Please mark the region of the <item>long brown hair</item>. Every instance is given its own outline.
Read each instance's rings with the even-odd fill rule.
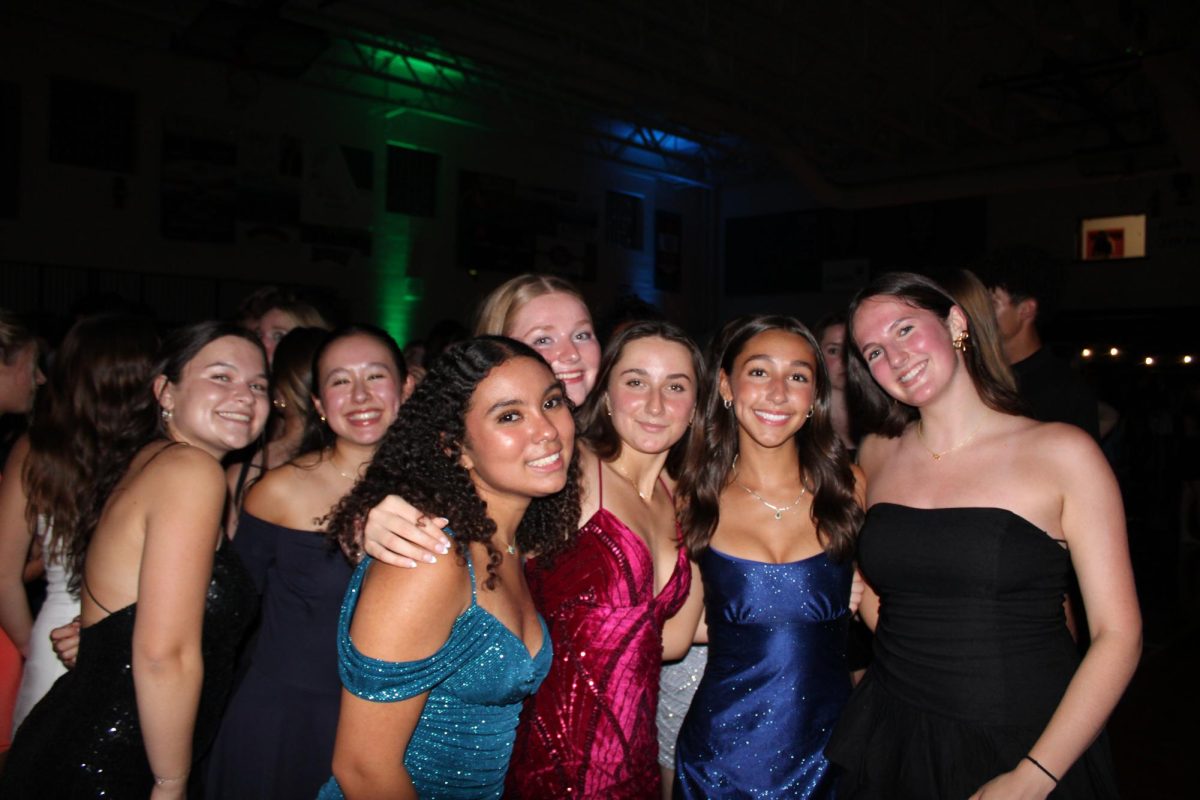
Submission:
[[[993,363],[982,353],[996,343],[989,340],[996,332],[980,326],[967,309],[959,305],[951,295],[933,280],[915,273],[891,272],[878,277],[853,298],[848,310],[847,339],[854,341],[854,320],[856,312],[863,302],[876,297],[892,298],[912,307],[933,312],[945,325],[952,308],[958,307],[966,319],[969,338],[963,355],[967,372],[985,405],[1002,413],[1017,415],[1024,413],[1024,406],[1016,392],[1007,386]],[[848,358],[849,395],[855,415],[864,433],[873,433],[890,438],[898,436],[917,416],[916,409],[893,399],[875,382],[857,345],[849,349],[854,355]]]
[[[157,435],[158,407],[150,388],[158,339],[153,323],[143,318],[103,316],[81,320],[68,332],[58,350],[51,376],[29,432],[30,448],[23,475],[27,495],[26,518],[31,530],[40,516],[52,522],[47,558],[61,560],[69,571],[71,588],[77,589],[84,554],[108,496],[138,450]]]
[[[855,479],[847,451],[832,428],[831,393],[826,367],[816,339],[804,325],[790,316],[760,315],[739,318],[725,325],[708,349],[708,380],[698,407],[698,418],[690,433],[689,455],[680,481],[679,495],[683,504],[681,519],[685,542],[694,558],[708,546],[720,518],[719,496],[731,479],[733,461],[738,451],[739,424],[734,414],[725,407],[719,389],[719,374],[732,375],[733,365],[749,340],[766,331],[779,330],[802,337],[809,345],[816,358],[816,390],[812,417],[794,435],[803,484],[811,491],[812,503],[810,513],[827,555],[840,561],[852,556],[863,513],[855,498]]]

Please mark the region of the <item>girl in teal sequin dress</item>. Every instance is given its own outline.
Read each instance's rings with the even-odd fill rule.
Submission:
[[[427,515],[448,518],[456,551],[426,569],[410,570],[365,559],[352,578],[339,623],[339,667],[344,688],[331,778],[319,797],[368,796],[477,799],[501,796],[522,700],[538,687],[550,667],[551,647],[545,624],[535,610],[521,567],[521,552],[530,548],[550,557],[571,545],[579,512],[573,420],[560,383],[538,355],[525,345],[500,337],[480,337],[448,348],[404,406],[363,479],[335,510],[328,528],[345,548],[356,550],[359,529],[369,509],[397,489]]]

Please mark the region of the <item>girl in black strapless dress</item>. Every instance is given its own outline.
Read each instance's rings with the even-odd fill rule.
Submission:
[[[95,491],[103,509],[90,527],[81,526],[64,536],[66,561],[80,580],[82,629],[77,664],[33,710],[17,734],[0,786],[0,797],[172,799],[185,796],[193,758],[201,755],[214,735],[232,675],[235,651],[254,612],[255,588],[231,548],[217,549],[226,490],[220,457],[250,443],[261,431],[268,413],[265,354],[256,339],[233,325],[209,323],[182,330],[166,343],[153,388],[156,401],[130,411],[130,425],[149,414],[148,442],[133,454],[123,475],[97,476],[98,487],[81,487],[81,491]],[[162,416],[156,433],[153,419]]]
[[[875,630],[874,660],[848,704],[825,753],[844,769],[840,798],[1101,798],[1117,796],[1102,727],[1135,671],[1140,645],[1140,620],[1130,567],[1119,489],[1103,455],[1087,433],[1067,425],[1038,423],[1019,415],[1018,398],[997,379],[999,367],[982,354],[977,337],[988,335],[938,286],[922,276],[898,273],[882,276],[857,296],[850,306],[851,380],[865,398],[863,423],[882,435],[865,439],[859,455],[868,483],[868,514],[859,538],[859,565],[870,586],[860,610]],[[1081,663],[1065,623],[1063,603],[1072,567],[1078,575],[1093,641]]]

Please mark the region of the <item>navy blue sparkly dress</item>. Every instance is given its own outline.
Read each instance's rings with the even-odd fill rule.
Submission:
[[[397,702],[428,691],[426,703],[403,760],[420,798],[482,800],[501,797],[523,700],[537,689],[549,670],[553,656],[549,631],[540,616],[543,643],[537,654],[531,657],[523,641],[477,603],[474,567],[466,560],[472,589],[472,604],[455,620],[448,641],[436,652],[424,660],[398,663],[371,658],[359,652],[350,639],[350,628],[363,580],[372,559],[366,558],[353,573],[342,608],[338,633],[339,669],[344,687],[356,696],[375,702]],[[318,800],[342,800],[344,796],[334,777],[319,792]]]
[[[697,560],[703,580],[709,640],[708,664],[682,727],[676,750],[675,798],[823,798],[833,796],[835,780],[823,751],[851,690],[845,656],[852,571],[850,563],[836,564],[823,553],[795,562],[776,564],[752,561],[723,554],[709,547]]]

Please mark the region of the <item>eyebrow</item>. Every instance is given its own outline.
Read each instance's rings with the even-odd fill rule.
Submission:
[[[767,354],[755,354],[748,357],[744,360],[748,363],[752,361],[758,360],[773,361],[777,359]],[[798,359],[790,362],[791,365],[796,366],[805,366],[811,369],[814,368],[813,364],[806,360]]]
[[[910,315],[908,316],[900,317],[890,323],[884,328],[883,333],[888,333],[901,323],[915,319],[915,316]],[[876,344],[874,341],[869,341],[857,346],[860,352]]]
[[[694,381],[693,377],[687,373],[673,373],[666,376],[666,379],[672,380],[685,379],[683,380]],[[635,367],[631,367],[622,371],[619,375],[623,375],[631,373],[635,374],[648,376],[649,374],[647,370]]]
[[[380,368],[390,370],[394,368],[385,362],[367,362],[361,364],[342,366],[336,366],[329,369],[330,374],[341,371],[347,371],[357,366],[369,368]]]

